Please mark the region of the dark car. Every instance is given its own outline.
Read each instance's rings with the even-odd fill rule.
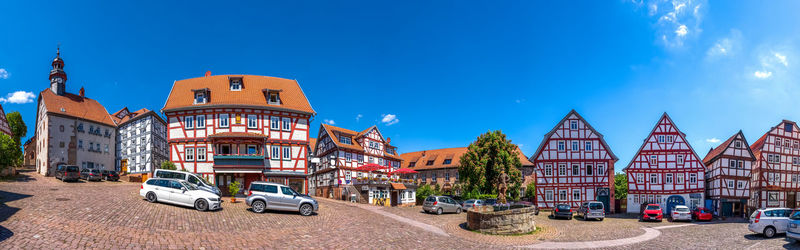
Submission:
[[[569,204],[557,204],[554,208],[551,215],[554,218],[567,218],[568,220],[572,220],[573,212]]]
[[[64,181],[78,181],[80,178],[80,172],[78,166],[70,165],[59,165],[57,168],[55,175],[55,178]]]
[[[486,199],[484,203],[484,205],[489,206],[493,206],[497,204],[497,199]]]
[[[80,172],[80,178],[89,181],[93,181],[91,180],[97,181],[101,181],[102,179],[102,174],[100,170],[96,169],[84,169],[84,170]]]
[[[110,180],[115,181],[119,181],[120,176],[119,175],[116,171],[108,170],[102,170],[102,176],[104,180],[108,181]]]

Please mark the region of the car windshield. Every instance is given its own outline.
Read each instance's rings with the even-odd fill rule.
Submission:
[[[181,184],[187,188],[189,190],[198,190],[197,186],[193,184],[188,182],[182,181]]]
[[[570,209],[570,206],[568,205],[560,204],[562,205],[557,205],[557,208],[559,209],[563,209],[567,210],[565,209]]]
[[[603,209],[603,204],[601,203],[590,203],[589,205],[589,209]]]
[[[78,172],[78,167],[76,166],[67,166],[66,169],[67,172]]]
[[[290,187],[281,187],[282,193],[286,195],[297,195],[299,194]]]
[[[468,200],[464,203],[468,204],[472,204],[476,201],[472,200]]]
[[[431,202],[435,202],[436,200],[436,198],[432,196],[431,197],[427,197],[425,201]]]
[[[660,208],[661,207],[657,206],[648,205],[646,208],[646,210],[660,210]]]
[[[790,217],[789,218],[793,220],[800,220],[800,210],[794,210],[796,211],[792,211],[792,213]]]
[[[675,211],[682,212],[687,212],[689,211],[688,207],[677,207],[676,209],[675,207]]]

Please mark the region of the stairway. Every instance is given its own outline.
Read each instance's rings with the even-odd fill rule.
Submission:
[[[347,201],[351,201],[350,200],[349,198],[351,194],[355,194],[356,196],[356,202],[364,204],[366,204],[368,200],[362,196],[359,190],[352,185],[346,185],[345,188],[345,192],[347,195]]]

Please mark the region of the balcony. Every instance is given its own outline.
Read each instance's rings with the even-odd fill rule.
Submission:
[[[235,155],[229,154],[225,155],[219,154],[221,155],[214,155],[214,163],[215,167],[218,166],[264,166],[265,155]]]

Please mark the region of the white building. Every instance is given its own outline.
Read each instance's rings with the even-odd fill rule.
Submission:
[[[755,158],[744,135],[741,130],[715,148],[712,148],[706,156],[703,161],[706,167],[706,179],[707,199],[711,200],[711,205],[710,209],[717,210],[719,215],[729,217],[736,216],[740,217],[748,215],[746,208],[750,194],[751,169]]]
[[[57,57],[53,60],[49,78],[51,83],[50,87],[39,94],[35,131],[36,145],[36,168],[38,173],[48,176],[52,175],[56,166],[60,164],[76,165],[82,168],[101,169],[114,169],[115,135],[116,126],[105,108],[95,100],[85,96],[85,90],[81,88],[78,95],[66,92],[66,84],[67,76],[63,69],[64,63],[57,51]]]
[[[162,162],[169,160],[169,151],[166,138],[167,126],[163,118],[153,111],[144,108],[134,112],[130,112],[127,107],[118,111],[111,116],[117,124],[116,149],[116,170],[131,173],[149,173],[160,167]]]

